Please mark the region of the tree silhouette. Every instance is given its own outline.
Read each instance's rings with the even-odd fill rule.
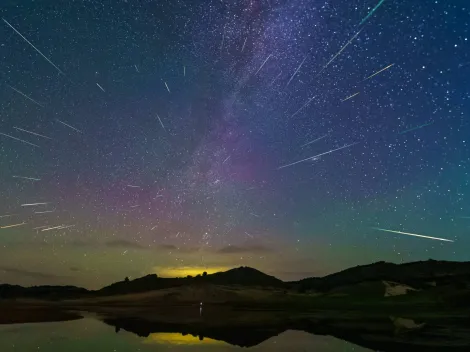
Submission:
[[[207,272],[203,272],[202,276],[204,277],[207,276]]]
[[[126,276],[124,281],[126,282],[129,282],[129,278],[127,277]]]

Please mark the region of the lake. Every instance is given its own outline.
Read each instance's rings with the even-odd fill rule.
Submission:
[[[41,351],[54,352],[58,351],[77,352],[87,351],[117,352],[176,351],[189,351],[193,352],[204,351],[233,351],[237,350],[252,351],[329,351],[333,352],[346,351],[352,351],[359,352],[372,350],[329,336],[315,335],[300,331],[288,330],[276,336],[270,337],[256,345],[248,348],[236,346],[220,340],[186,334],[170,332],[153,332],[144,337],[113,326],[91,317],[87,317],[83,319],[63,322],[4,325],[0,325],[0,344],[2,352],[18,352]],[[241,337],[235,331],[233,336],[227,338],[230,340],[236,340]]]

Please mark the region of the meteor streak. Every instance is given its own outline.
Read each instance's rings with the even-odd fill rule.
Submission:
[[[307,158],[288,164],[282,166],[277,169],[277,170],[291,166],[295,165],[296,164],[310,160],[314,160],[320,157],[321,156],[332,153],[339,150],[350,147],[358,143],[353,143],[348,145],[347,145],[331,150],[314,156]]]
[[[55,120],[62,124],[80,133],[84,133],[83,132],[72,126],[58,119]]]
[[[21,226],[27,224],[24,222],[22,223],[16,224],[3,226],[1,227],[0,228],[1,229],[11,228]]]
[[[308,105],[309,105],[309,103],[317,96],[313,96],[313,97],[309,99],[306,103],[293,114],[289,117],[291,118],[295,116],[297,114]]]
[[[100,88],[98,89],[103,90],[101,91],[105,92],[104,88],[98,83],[95,84]]]
[[[248,38],[249,37],[246,37],[243,44],[241,51],[242,52],[243,52],[246,44],[246,42]]]
[[[64,225],[60,225],[60,226],[51,227],[47,228],[41,230],[41,232],[49,231],[57,229],[61,229],[64,228]]]
[[[340,101],[342,102],[346,101],[358,95],[360,93],[358,92]]]
[[[318,138],[314,140],[309,142],[302,145],[301,147],[304,147],[311,144],[316,142],[326,137],[328,135],[324,135],[324,136]]]
[[[366,22],[369,17],[380,7],[385,0],[380,0],[379,2],[368,14],[360,23],[359,25],[361,25]]]
[[[31,145],[35,147],[38,147],[39,149],[39,146],[35,144],[31,143],[21,139],[8,135],[0,132],[0,135],[2,135],[9,138],[22,142],[26,144]]]
[[[12,86],[8,85],[10,88],[24,97],[37,105],[43,108],[45,106],[30,97],[24,93],[17,89]]]
[[[49,211],[44,211],[34,212],[34,214],[39,214],[52,213],[56,211],[54,210],[47,210]]]
[[[392,67],[393,66],[395,65],[393,64],[391,64],[386,67],[382,69],[371,75],[363,80],[363,81],[367,80],[384,71]]]
[[[168,90],[169,93],[171,93],[169,88],[166,82],[164,82],[165,85],[167,90]]]
[[[166,132],[165,126],[164,125],[161,119],[157,113],[157,117],[161,125],[165,132]]]
[[[20,131],[21,131],[32,134],[33,135],[34,135],[48,139],[53,139],[51,138],[46,136],[33,132],[20,128],[16,127],[12,127],[14,128]]]
[[[41,203],[34,203],[24,204],[20,205],[23,207],[32,206],[42,205],[46,205],[50,203],[44,202]]]
[[[380,228],[372,227],[372,229],[380,231],[393,233],[406,235],[430,239],[444,241],[451,242],[455,242],[452,240],[428,236],[410,233],[392,230],[384,229]]]
[[[3,18],[1,19],[18,34],[24,40],[32,47],[47,61],[60,73],[64,75],[65,75],[52,61],[48,58],[37,48],[27,39],[15,28],[7,21]]]
[[[359,35],[362,30],[363,29],[361,29],[335,54],[330,60],[322,69],[317,75],[320,75],[335,59],[345,50],[347,46],[349,46],[354,39]]]
[[[276,80],[281,76],[282,72],[282,70],[273,80],[270,84],[270,86],[273,85]]]
[[[293,74],[290,78],[287,84],[286,83],[286,87],[288,86],[297,73],[300,69],[304,63],[307,57],[307,55],[300,64]]]
[[[273,54],[269,54],[268,56],[256,72],[255,75],[258,74],[258,73],[266,63],[272,55]]]
[[[399,133],[400,134],[404,134],[415,130],[420,129],[424,127],[428,126],[434,123],[434,121],[432,121],[430,122],[425,124],[412,128],[406,130]]]
[[[14,178],[24,179],[29,180],[36,181],[40,181],[41,179],[29,177],[17,176],[11,176]]]
[[[223,46],[224,46],[225,36],[226,28],[224,24],[224,28],[222,38],[220,49],[220,54],[222,54]]]

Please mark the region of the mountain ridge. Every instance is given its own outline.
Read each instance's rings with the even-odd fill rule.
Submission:
[[[381,261],[365,265],[359,265],[326,276],[306,278],[296,281],[285,282],[277,278],[250,267],[243,266],[212,274],[203,273],[194,277],[188,276],[184,278],[162,278],[155,274],[151,274],[131,280],[127,279],[110,284],[98,290],[90,290],[74,286],[42,286],[24,287],[17,285],[0,284],[0,298],[15,298],[19,297],[45,299],[62,299],[77,298],[91,295],[96,296],[113,295],[142,292],[189,285],[200,284],[251,286],[292,290],[303,292],[311,290],[315,291],[326,292],[342,286],[348,286],[371,281],[390,281],[418,287],[426,287],[432,284],[437,285],[456,284],[467,285],[470,281],[470,262],[463,262],[428,260],[422,261],[398,264]]]

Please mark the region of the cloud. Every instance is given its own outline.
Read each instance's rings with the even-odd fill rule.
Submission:
[[[182,253],[194,253],[200,250],[199,248],[195,247],[182,246],[178,246],[170,244],[162,244],[157,246],[157,248],[161,250],[176,251],[178,251]]]
[[[168,244],[162,244],[158,246],[159,249],[168,250],[175,250],[178,248],[174,245]]]
[[[0,270],[5,272],[7,273],[35,278],[50,279],[61,277],[57,275],[40,272],[31,271],[27,270],[19,269],[8,267],[0,267]]]
[[[109,247],[120,248],[129,248],[140,249],[144,248],[143,246],[136,242],[123,239],[116,239],[118,240],[113,240],[106,242],[105,241],[105,245]]]
[[[220,248],[217,252],[217,253],[228,254],[249,253],[264,253],[269,252],[272,250],[271,249],[265,246],[258,244],[253,244],[249,245],[243,245],[241,246],[231,245],[224,247]]]
[[[91,246],[95,244],[94,242],[81,240],[77,239],[78,240],[73,240],[67,243],[69,246],[80,247],[86,247]]]

